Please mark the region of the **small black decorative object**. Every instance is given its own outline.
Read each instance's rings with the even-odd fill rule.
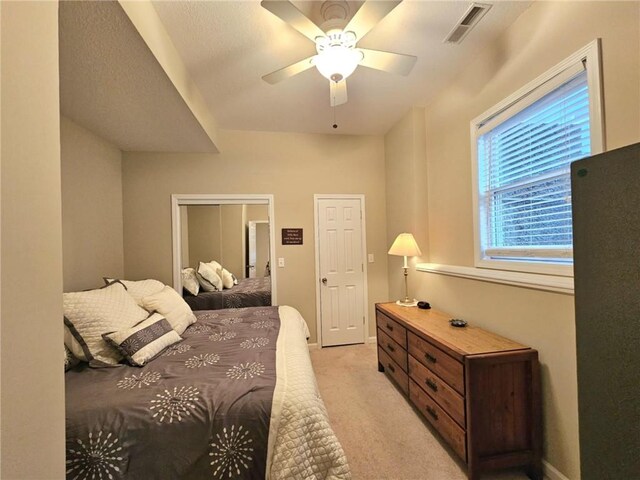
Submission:
[[[425,301],[419,301],[417,304],[418,308],[423,309],[430,309],[431,307],[429,303]]]
[[[451,326],[456,327],[462,328],[467,326],[467,322],[465,320],[459,319],[450,319],[449,322]]]

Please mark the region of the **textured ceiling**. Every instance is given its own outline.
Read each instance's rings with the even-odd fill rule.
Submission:
[[[260,77],[316,53],[313,43],[275,16],[261,7],[258,0],[245,1],[153,1],[153,5],[207,106],[222,129],[350,134],[384,134],[413,106],[426,106],[474,56],[505,29],[530,5],[530,1],[496,1],[492,8],[460,45],[443,44],[443,40],[468,7],[469,2],[457,1],[444,2],[405,0],[377,25],[357,46],[416,55],[418,60],[411,74],[405,77],[360,67],[348,79],[348,103],[335,108],[337,131],[332,128],[334,111],[329,105],[329,83],[314,68],[274,85],[266,84]],[[62,113],[127,151],[214,151],[213,145],[117,2],[63,1],[60,5],[60,85]],[[319,23],[321,2],[294,1],[300,9]],[[350,4],[352,15],[363,2],[354,0]]]
[[[118,3],[114,2],[88,2],[62,1],[59,8],[60,64],[60,97],[62,114],[117,145],[124,151],[214,152],[214,146],[178,93]]]
[[[261,76],[315,54],[313,43],[266,10],[256,1],[177,2],[153,1],[154,5],[185,64],[216,118],[220,127],[230,129],[355,134],[384,134],[413,106],[424,106],[484,47],[504,30],[530,5],[529,1],[496,1],[492,8],[460,45],[443,44],[443,40],[468,7],[470,3],[457,1],[441,2],[405,0],[377,25],[357,46],[416,55],[418,60],[411,75],[404,77],[361,67],[347,80],[349,103],[336,108],[338,130],[332,130],[333,113],[329,103],[329,83],[313,68],[273,86],[261,81]],[[293,2],[306,13],[317,19],[320,2]],[[354,12],[361,2],[352,2]]]

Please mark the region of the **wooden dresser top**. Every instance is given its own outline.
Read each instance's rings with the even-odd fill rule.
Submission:
[[[459,358],[470,355],[530,349],[531,348],[477,327],[469,326],[462,328],[450,326],[449,321],[452,317],[442,312],[433,309],[423,310],[416,307],[405,307],[392,303],[381,303],[377,305],[378,309],[393,319],[399,322],[415,333],[425,335],[433,339]]]

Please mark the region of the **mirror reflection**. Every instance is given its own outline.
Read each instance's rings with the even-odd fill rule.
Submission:
[[[193,310],[207,310],[271,305],[273,298],[271,273],[272,235],[270,224],[271,200],[255,200],[251,203],[242,203],[243,199],[218,202],[204,196],[197,198],[174,198],[174,224],[178,227],[174,232],[174,283],[177,290],[182,292],[185,300]]]
[[[268,214],[268,207],[264,205],[226,204],[224,205],[184,205],[180,207],[182,236],[181,249],[181,260],[182,268],[189,267],[198,268],[200,262],[207,263],[215,260],[237,278],[258,278],[270,276],[270,236]]]

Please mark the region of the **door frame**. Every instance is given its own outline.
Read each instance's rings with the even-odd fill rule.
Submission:
[[[180,206],[197,205],[249,204],[260,204],[268,206],[268,217],[271,225],[270,232],[270,260],[272,264],[275,258],[275,241],[274,194],[171,194],[172,231],[172,243],[173,285],[178,292],[182,293],[181,266],[181,223]],[[271,268],[271,303],[277,306],[277,291],[276,270]]]
[[[251,220],[247,222],[247,229],[250,234],[251,228],[252,223],[257,235],[257,224],[266,224],[269,228],[269,234],[271,238],[271,228],[269,220]],[[247,235],[247,242],[245,256],[246,258],[244,263],[245,275],[248,273],[247,270],[249,265],[250,255],[250,235]],[[269,266],[271,270],[273,263],[269,258]]]
[[[368,254],[366,246],[366,227],[365,194],[314,194],[314,223],[315,253],[316,299],[317,340],[318,348],[323,348],[322,336],[321,307],[320,255],[319,246],[319,220],[318,209],[320,200],[359,200],[361,208],[361,238],[363,269],[363,307],[364,321],[363,342],[367,343],[369,336],[368,280]]]

